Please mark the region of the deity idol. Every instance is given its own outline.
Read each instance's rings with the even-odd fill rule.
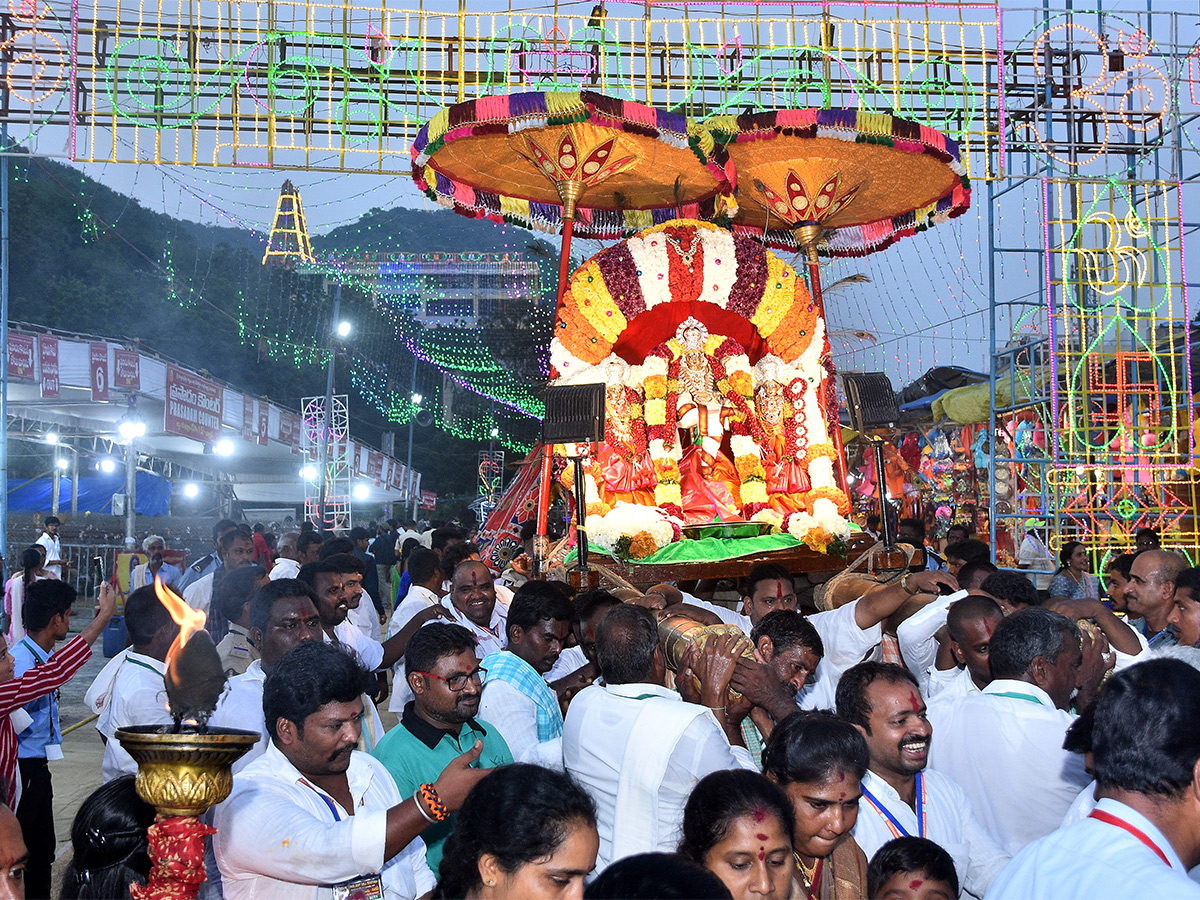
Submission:
[[[800,444],[794,417],[794,405],[800,401],[789,396],[786,371],[778,357],[766,356],[755,367],[755,409],[760,424],[767,437],[760,447],[765,474],[768,502],[772,509],[781,514],[805,511],[802,495],[810,489],[810,481],[803,461],[804,449]]]
[[[734,412],[726,397],[718,390],[711,357],[708,352],[709,333],[706,327],[694,318],[688,318],[677,329],[672,353],[677,355],[678,404],[676,408],[678,426],[690,433],[691,443],[683,449],[679,464],[683,518],[690,523],[736,520],[742,518],[738,474],[732,462],[722,449],[726,429]]]

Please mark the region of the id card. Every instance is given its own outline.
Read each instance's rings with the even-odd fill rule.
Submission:
[[[61,744],[49,744],[45,745],[46,757],[48,761],[60,760],[64,758]]]
[[[384,894],[380,874],[362,876],[332,886],[334,900],[383,900]]]

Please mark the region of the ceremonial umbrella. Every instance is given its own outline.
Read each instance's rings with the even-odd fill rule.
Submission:
[[[412,176],[418,187],[434,200],[466,216],[511,222],[535,229],[562,232],[558,297],[567,286],[571,237],[577,231],[590,237],[619,237],[668,219],[686,216],[697,218],[721,214],[719,197],[732,193],[732,178],[715,159],[702,162],[689,146],[687,117],[588,91],[512,93],[479,98],[443,109],[421,128],[412,145]]]
[[[763,235],[768,246],[805,252],[814,301],[824,318],[818,256],[865,256],[910,235],[963,213],[970,204],[970,185],[955,142],[935,129],[889,115],[850,109],[786,109],[749,115],[713,117],[693,129],[692,145],[715,173],[734,173],[738,184],[733,230]],[[838,429],[830,428],[838,448],[844,472]]]
[[[494,95],[460,103],[439,111],[418,133],[412,145],[412,176],[418,187],[434,200],[470,217],[484,217],[562,233],[557,297],[560,302],[568,282],[570,245],[577,218],[582,216],[588,236],[620,236],[655,223],[655,213],[665,220],[682,216],[697,218],[720,214],[718,197],[732,193],[732,179],[715,159],[703,163],[689,145],[687,117],[588,91],[576,92],[532,92]],[[537,533],[545,535],[550,480],[551,448],[546,446]]]

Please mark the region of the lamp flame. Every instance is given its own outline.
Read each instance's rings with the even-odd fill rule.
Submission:
[[[174,621],[180,628],[180,633],[168,653],[168,660],[185,645],[192,634],[203,629],[206,623],[206,614],[202,611],[194,609],[162,582],[160,577],[155,575],[155,593],[166,608]]]

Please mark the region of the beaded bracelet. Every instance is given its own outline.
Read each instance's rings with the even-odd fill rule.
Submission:
[[[428,806],[430,812],[436,821],[443,821],[449,816],[450,812],[446,806],[441,800],[432,784],[426,783],[422,783],[419,789],[419,793]]]
[[[418,788],[414,793],[412,798],[419,812],[425,820],[431,824],[435,824],[437,820],[430,815],[426,810],[423,803],[421,802],[420,789]]]

